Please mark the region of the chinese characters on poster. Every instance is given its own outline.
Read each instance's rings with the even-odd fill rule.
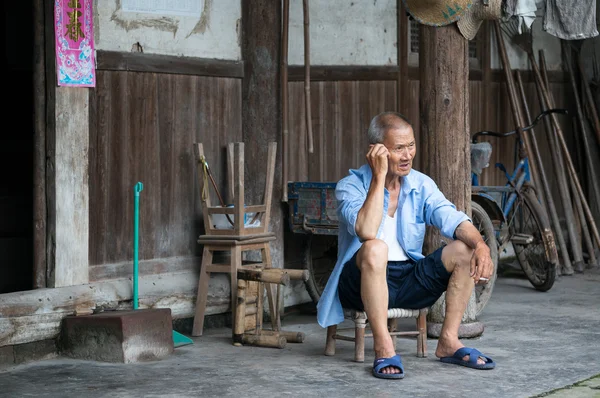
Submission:
[[[95,87],[96,78],[95,73],[93,24],[92,4],[94,0],[55,0],[54,12],[56,47],[56,61],[58,82],[59,86]]]

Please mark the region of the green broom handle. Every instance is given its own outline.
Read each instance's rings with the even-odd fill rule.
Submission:
[[[139,227],[139,199],[140,193],[143,189],[143,184],[139,181],[134,188],[134,231],[133,254],[134,259],[133,276],[133,309],[138,309],[139,306],[138,301],[138,253]]]

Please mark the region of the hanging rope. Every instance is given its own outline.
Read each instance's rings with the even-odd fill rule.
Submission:
[[[210,170],[207,162],[203,154],[200,158],[201,163],[202,161],[203,173],[203,188],[201,196],[202,201],[205,202],[208,198],[209,193],[208,190],[208,179],[210,179],[222,207],[227,207],[219,191],[215,181]],[[227,221],[234,227],[234,223],[228,214],[225,214]]]
[[[201,198],[204,203],[207,199],[209,194],[208,189],[208,165],[204,156],[203,154],[200,158],[201,163],[202,161],[203,175],[203,187],[202,191]]]

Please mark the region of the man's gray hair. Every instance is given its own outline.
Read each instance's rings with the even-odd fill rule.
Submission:
[[[392,128],[397,129],[408,127],[412,127],[412,125],[408,119],[402,113],[387,111],[389,112],[383,112],[377,115],[371,120],[368,131],[368,136],[369,144],[376,144],[383,143],[387,130]]]

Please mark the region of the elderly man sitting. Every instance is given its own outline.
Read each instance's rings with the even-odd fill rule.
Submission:
[[[432,179],[411,168],[416,153],[415,138],[411,124],[399,113],[385,112],[373,118],[368,131],[369,147],[366,157],[367,163],[339,181],[336,188],[339,222],[338,246],[339,250],[338,260],[317,306],[319,324],[325,327],[343,322],[343,307],[366,311],[373,334],[375,357],[373,372],[374,377],[400,379],[405,375],[401,357],[396,354],[387,326],[387,308],[417,309],[432,306],[446,290],[446,313],[435,354],[442,362],[461,365],[476,369],[493,369],[495,362],[474,348],[465,347],[458,338],[459,326],[475,283],[486,283],[492,274],[494,266],[487,246],[469,218],[445,198]],[[442,235],[455,240],[426,256],[421,253],[427,224],[440,228]]]

